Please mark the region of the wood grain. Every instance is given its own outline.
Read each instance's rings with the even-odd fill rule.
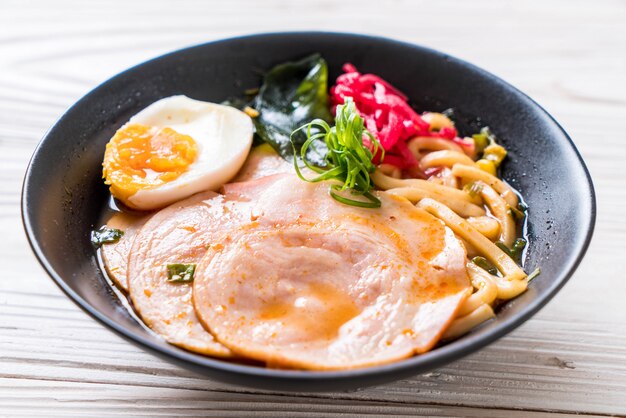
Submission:
[[[623,300],[626,291],[624,245],[626,234],[626,190],[623,186],[626,147],[622,128],[626,115],[626,1],[532,1],[528,2],[382,1],[195,1],[173,2],[161,1],[3,1],[0,5],[0,215],[2,275],[0,282],[0,416],[71,415],[104,416],[279,416],[394,415],[467,416],[626,415],[626,311]],[[19,196],[24,170],[37,141],[60,114],[89,89],[127,67],[170,50],[214,39],[256,32],[300,29],[338,30],[378,34],[430,46],[475,63],[519,87],[549,110],[571,135],[589,166],[598,194],[599,211],[595,237],[585,260],[571,281],[548,307],[518,330],[482,351],[430,373],[378,387],[343,393],[296,394],[258,391],[209,380],[153,357],[115,336],[74,306],[48,279],[30,252],[19,220]]]

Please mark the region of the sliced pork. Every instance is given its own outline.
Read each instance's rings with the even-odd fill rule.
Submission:
[[[128,291],[127,274],[128,257],[136,235],[141,228],[145,223],[149,219],[150,215],[135,215],[119,212],[111,217],[107,222],[107,227],[121,230],[124,233],[118,242],[105,244],[101,248],[101,255],[108,274],[117,287],[127,292]]]
[[[190,283],[174,283],[169,280],[167,266],[171,264],[194,264],[199,262],[208,250],[217,240],[222,230],[241,223],[238,212],[229,208],[222,196],[213,192],[204,192],[174,204],[158,212],[146,223],[136,237],[130,253],[128,270],[129,292],[134,306],[145,323],[169,342],[195,352],[222,357],[231,357],[231,351],[215,341],[214,337],[204,329],[197,319],[192,303],[192,288]]]
[[[294,173],[294,166],[278,155],[269,144],[264,144],[253,148],[247,158],[244,164],[232,182],[242,182],[252,180],[274,174],[283,173]]]
[[[212,243],[206,255],[197,267],[194,283],[194,306],[201,321],[217,340],[235,353],[279,367],[291,367],[317,370],[354,368],[386,363],[427,351],[436,344],[471,289],[465,268],[466,254],[463,246],[450,230],[435,218],[401,198],[384,193],[376,193],[383,203],[380,209],[361,209],[338,203],[328,196],[328,183],[304,183],[293,175],[277,175],[250,182],[226,185],[224,200],[235,207],[248,202],[249,220],[231,228]]]

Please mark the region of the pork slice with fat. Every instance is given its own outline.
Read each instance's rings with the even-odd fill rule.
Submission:
[[[128,292],[127,271],[129,253],[137,233],[150,217],[150,215],[136,215],[119,212],[113,215],[107,222],[107,227],[121,230],[123,234],[117,242],[104,244],[101,248],[101,256],[108,275],[118,288]]]
[[[245,221],[243,206],[224,202],[223,196],[213,192],[204,192],[174,204],[156,213],[143,227],[136,237],[130,252],[128,272],[129,292],[134,306],[140,316],[149,327],[169,342],[195,352],[222,357],[232,357],[231,351],[216,341],[213,336],[204,329],[197,319],[192,303],[192,288],[190,283],[173,283],[168,280],[167,265],[172,264],[197,264],[221,233],[234,225],[238,225]]]
[[[381,209],[364,209],[339,204],[328,195],[328,183],[307,184],[292,175],[278,175],[252,183],[233,184],[225,186],[225,201],[253,201],[253,222],[233,227],[215,242],[197,267],[193,293],[194,305],[199,318],[219,342],[237,354],[263,361],[276,367],[290,367],[319,370],[347,369],[386,363],[427,351],[434,346],[454,317],[460,305],[472,291],[465,269],[466,254],[463,245],[443,223],[401,198],[382,192],[376,194],[382,201]]]

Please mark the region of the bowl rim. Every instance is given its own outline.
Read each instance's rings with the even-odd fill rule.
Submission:
[[[557,121],[541,106],[526,94],[497,76],[471,63],[431,48],[386,37],[335,31],[279,31],[256,33],[230,37],[193,45],[166,53],[135,65],[103,81],[66,109],[46,132],[36,146],[30,159],[23,180],[20,207],[23,225],[29,244],[39,263],[62,291],[79,307],[93,318],[124,338],[139,345],[155,354],[165,355],[182,365],[192,368],[199,366],[223,372],[249,376],[256,378],[266,378],[290,381],[325,381],[331,379],[345,380],[395,374],[402,372],[416,373],[437,367],[475,352],[514,330],[546,305],[570,278],[584,257],[593,236],[597,214],[596,194],[590,173],[572,139]],[[580,227],[585,228],[585,236],[574,252],[576,256],[570,259],[555,277],[551,286],[534,298],[515,315],[502,321],[485,334],[468,334],[450,343],[425,353],[388,364],[369,367],[336,371],[316,371],[271,369],[228,362],[186,351],[177,347],[159,345],[147,338],[133,332],[110,319],[76,293],[54,269],[48,261],[42,248],[38,243],[28,211],[33,162],[39,155],[40,149],[54,128],[73,110],[80,107],[84,100],[115,79],[122,78],[139,68],[178,54],[202,48],[208,45],[224,43],[240,40],[282,37],[293,36],[320,36],[364,39],[416,49],[453,62],[499,84],[517,94],[535,107],[555,125],[567,141],[585,175],[589,204],[589,218],[581,221]],[[245,380],[240,383],[246,385]]]

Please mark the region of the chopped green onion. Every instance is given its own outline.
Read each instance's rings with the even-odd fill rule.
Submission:
[[[476,153],[478,155],[482,155],[482,151],[485,149],[488,144],[488,141],[486,136],[482,134],[473,134],[472,137],[474,141]]]
[[[124,232],[118,229],[110,228],[105,225],[96,230],[91,231],[91,243],[97,248],[104,244],[108,244],[118,242],[124,234]]]
[[[463,190],[465,190],[471,197],[475,197],[479,195],[482,189],[482,187],[480,183],[476,182],[471,182],[464,186]]]
[[[539,267],[538,266],[533,272],[528,275],[527,280],[529,282],[535,278],[542,273],[541,272],[541,271]]]
[[[498,247],[508,255],[509,255],[509,257],[513,258],[512,252],[511,251],[503,242],[499,241],[495,242],[495,244]]]
[[[490,130],[487,126],[481,129],[480,133],[472,135],[474,141],[476,153],[477,155],[481,155],[481,158],[492,161],[497,168],[505,157],[507,153],[506,149],[497,143],[495,135]]]
[[[472,257],[472,262],[479,267],[485,270],[491,274],[493,275],[497,275],[498,271],[496,267],[492,264],[485,258],[481,256],[477,256],[473,258]]]
[[[493,135],[488,127],[483,127],[479,133],[472,135],[473,140],[474,139],[476,154],[478,155],[482,155],[484,149],[488,146],[496,143],[495,140],[495,136]]]
[[[335,126],[331,127],[323,119],[316,119],[307,124],[300,127],[291,134],[294,152],[297,156],[293,137],[297,132],[305,131],[307,139],[301,147],[299,157],[307,168],[319,175],[310,179],[304,177],[300,169],[298,158],[294,158],[294,167],[298,176],[303,180],[309,182],[318,182],[328,180],[332,180],[337,183],[331,185],[329,193],[335,200],[348,205],[367,208],[377,208],[381,206],[380,200],[370,192],[373,187],[370,175],[376,168],[372,161],[373,156],[381,149],[384,158],[384,152],[379,142],[364,126],[364,121],[358,113],[352,99],[348,98],[344,104],[336,107]],[[321,167],[312,164],[307,158],[307,151],[314,142],[322,139],[327,147],[327,152],[324,158],[325,166]],[[372,149],[368,148],[363,142],[364,135],[369,139]]]
[[[476,153],[482,155],[482,158],[493,162],[497,169],[503,160],[506,157],[507,153],[506,149],[502,145],[497,144],[495,135],[490,130],[487,126],[481,129],[479,134],[472,135],[475,145]]]
[[[514,260],[519,261],[519,259],[523,250],[527,244],[527,240],[520,238],[516,239],[511,248],[507,247],[503,242],[499,241],[494,244],[502,250]]]
[[[519,209],[510,206],[508,210],[509,214],[517,220],[523,220],[525,216],[525,213]]]
[[[193,277],[195,272],[196,264],[176,264],[168,264],[167,267],[168,278],[168,282],[175,283],[189,283],[193,282]]]

